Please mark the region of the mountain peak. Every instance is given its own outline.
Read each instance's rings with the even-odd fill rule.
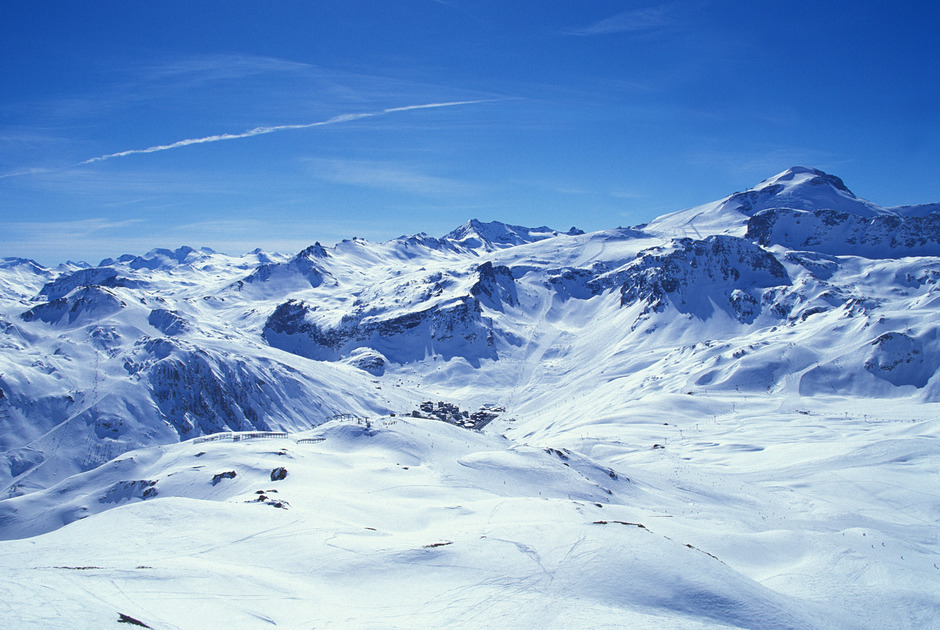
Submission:
[[[482,249],[490,251],[538,241],[558,236],[559,232],[545,226],[533,228],[507,224],[498,221],[484,222],[477,219],[471,219],[442,238],[454,241],[471,249]],[[581,232],[573,227],[569,234],[573,235]]]
[[[34,273],[43,273],[47,270],[42,265],[31,259],[16,257],[2,257],[0,260],[0,269],[10,269],[19,268],[28,270]]]
[[[295,259],[308,258],[327,258],[329,255],[325,248],[318,241],[313,245],[309,246],[300,252],[295,256]]]
[[[773,188],[777,190],[783,190],[806,186],[812,187],[829,186],[839,191],[850,198],[857,199],[855,195],[848,189],[839,177],[814,168],[799,166],[794,166],[774,176],[763,181],[751,190],[765,190]]]
[[[168,269],[179,266],[192,263],[215,253],[211,248],[203,247],[197,250],[188,246],[182,246],[174,250],[163,248],[156,248],[140,256],[129,254],[125,254],[116,258],[106,258],[99,263],[99,267],[111,266],[117,264],[126,264],[133,269],[147,269],[154,270],[160,268]]]
[[[832,210],[866,218],[897,214],[859,197],[849,190],[840,178],[814,168],[795,166],[761,182],[749,190],[738,192],[715,202],[663,216],[649,223],[646,230],[657,233],[701,238],[709,234],[734,234],[744,236],[747,221],[757,213],[765,210],[782,209],[805,211]]]
[[[799,166],[795,166],[763,181],[749,191],[732,195],[728,200],[740,203],[739,211],[750,216],[761,210],[776,208],[784,208],[809,211],[824,210],[834,210],[864,217],[870,217],[893,213],[852,193],[840,178],[817,169]]]

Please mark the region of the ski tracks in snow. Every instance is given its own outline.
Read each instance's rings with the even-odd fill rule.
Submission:
[[[542,359],[556,337],[557,333],[549,335],[546,326],[548,314],[553,304],[553,294],[547,290],[539,290],[534,297],[540,302],[538,306],[538,313],[527,328],[528,338],[525,349],[521,356],[520,363],[514,385],[509,394],[509,399],[505,405],[507,409],[511,409],[516,401],[519,391],[529,386],[537,369],[542,363]]]

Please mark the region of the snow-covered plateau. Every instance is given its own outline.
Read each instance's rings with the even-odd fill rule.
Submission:
[[[239,257],[189,247],[49,268],[24,259],[0,259],[0,619],[9,627],[104,627],[119,623],[156,628],[259,627],[421,627],[940,628],[940,204],[884,208],[855,196],[837,176],[796,166],[746,191],[638,226],[587,233],[469,221],[441,239],[418,233],[378,244],[357,238],[288,255],[257,251]]]

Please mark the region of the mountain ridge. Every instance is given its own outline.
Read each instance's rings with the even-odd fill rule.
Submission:
[[[364,379],[401,372],[444,383],[470,370],[478,374],[541,360],[540,339],[555,335],[565,317],[587,331],[586,312],[620,344],[636,343],[635,332],[671,328],[676,315],[718,326],[717,313],[731,318],[716,335],[738,335],[729,325],[770,326],[860,313],[867,317],[887,303],[905,303],[841,270],[868,263],[837,257],[863,255],[898,269],[887,283],[899,283],[914,304],[932,304],[940,236],[940,213],[905,217],[855,197],[840,179],[812,168],[795,167],[765,180],[749,191],[664,217],[642,227],[586,234],[471,220],[439,239],[420,234],[377,244],[357,238],[327,248],[317,243],[291,257],[254,252],[238,258],[188,247],[108,260],[104,266],[53,271],[27,261],[8,261],[0,270],[0,286],[26,288],[5,292],[3,319],[7,347],[25,358],[0,368],[0,388],[7,391],[7,414],[29,419],[28,401],[51,396],[37,385],[52,374],[57,408],[78,410],[76,393],[127,379],[151,383],[136,406],[160,426],[175,426],[181,438],[226,426],[216,418],[231,417],[231,428],[245,429],[243,411],[227,410],[222,397],[165,403],[158,399],[174,396],[158,375],[183,374],[170,366],[170,355],[207,352],[216,367],[197,368],[211,378],[201,388],[240,391],[246,383],[225,365],[231,355],[251,367],[255,353],[272,351],[289,371],[308,370],[310,360],[340,368],[361,368]],[[894,377],[885,362],[856,350],[858,378],[872,378],[896,388],[912,382],[926,399],[940,397],[931,379]],[[869,341],[895,334],[917,365],[935,365],[935,348],[926,335],[882,325]],[[111,450],[143,445],[148,438],[117,435]],[[95,373],[54,357],[94,357]],[[6,476],[9,493],[28,476],[30,471],[14,465],[18,474]],[[259,429],[278,426],[261,420],[265,408],[248,405]],[[394,412],[383,392],[366,406]],[[218,342],[247,350],[217,352]],[[16,397],[14,382],[34,383]],[[908,256],[929,256],[913,266],[902,261]],[[169,420],[170,407],[190,416]],[[886,396],[894,390],[877,385],[870,390]],[[95,354],[77,350],[88,339]],[[141,371],[140,364],[157,365],[157,372]],[[504,385],[496,398],[512,399]],[[521,366],[518,378],[537,373]],[[95,424],[86,413],[66,412]],[[829,199],[842,208],[820,208]],[[615,323],[625,317],[626,335]],[[101,365],[109,365],[107,378],[99,374]],[[541,329],[544,316],[556,322]],[[442,366],[427,372],[439,357]],[[296,417],[285,426],[298,429]]]
[[[168,598],[148,581],[143,565],[169,580],[180,568],[165,557],[179,555],[203,574],[230,584],[230,563],[202,563],[204,549],[252,560],[239,569],[241,594],[293,592],[293,581],[260,582],[249,568],[267,562],[279,527],[317,543],[303,549],[304,574],[337,561],[381,591],[425,576],[424,586],[450,608],[449,593],[460,592],[472,614],[501,626],[508,620],[486,603],[507,596],[496,586],[481,586],[480,572],[465,567],[502,566],[481,579],[493,585],[510,574],[520,599],[506,615],[546,604],[545,590],[562,575],[586,600],[565,600],[565,619],[668,621],[672,626],[863,627],[937,625],[935,452],[940,429],[940,203],[896,212],[855,197],[840,179],[814,169],[793,168],[758,184],[754,189],[631,227],[584,233],[470,220],[441,239],[421,234],[376,243],[356,238],[291,254],[253,252],[240,256],[185,247],[49,269],[30,261],[5,259],[0,265],[0,567],[62,588],[61,606],[88,621],[89,589],[103,601],[147,603],[136,618]],[[253,597],[221,613],[246,626],[264,616],[295,624],[296,618],[267,612]],[[139,559],[135,538],[113,532],[148,531],[147,547],[175,550]],[[81,592],[55,572],[94,566],[75,578],[95,586]],[[110,532],[120,556],[105,543],[89,545],[87,531]],[[40,557],[52,567],[18,566],[19,559]],[[376,521],[375,506],[401,527]],[[357,590],[325,584],[339,598]],[[110,599],[108,584],[123,585],[120,599]],[[821,608],[820,601],[843,603],[847,611]]]

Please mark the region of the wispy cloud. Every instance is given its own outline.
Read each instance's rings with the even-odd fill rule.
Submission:
[[[397,163],[338,159],[311,159],[309,163],[318,178],[337,183],[383,190],[389,190],[431,196],[460,194],[464,195],[473,191],[475,187],[471,184],[452,179],[429,174]]]
[[[0,173],[0,179],[4,179],[8,178],[50,173],[53,169],[36,167],[32,168],[25,168],[19,169],[5,173]]]
[[[116,220],[101,218],[90,218],[78,220],[51,222],[13,222],[5,224],[5,229],[12,232],[17,232],[31,236],[42,236],[48,238],[53,238],[57,236],[66,236],[70,238],[82,238],[98,232],[123,229],[131,227],[145,221],[141,219]]]
[[[660,29],[673,23],[674,4],[669,4],[625,11],[601,20],[587,26],[567,31],[567,34],[581,36],[598,35],[618,33],[641,33]]]
[[[306,71],[316,67],[309,64],[280,58],[241,54],[211,54],[182,59],[151,68],[149,75],[150,80],[189,78],[198,78],[202,80],[212,80],[244,77],[259,74]]]
[[[99,156],[82,161],[77,166],[90,164],[116,158],[139,154],[144,154],[176,149],[192,145],[247,138],[282,131],[307,129],[343,123],[395,113],[415,110],[450,107],[492,102],[496,99],[457,101],[430,103],[390,108],[371,112],[351,113],[335,116],[326,120],[310,123],[257,127],[243,132],[234,134],[228,133],[180,140],[169,144],[152,146],[147,148],[127,150]]]
[[[40,168],[22,169],[0,174],[0,179],[10,192],[19,191],[24,202],[34,195],[37,199],[50,194],[54,195],[67,194],[71,205],[91,204],[85,207],[108,207],[116,203],[129,204],[134,199],[166,199],[178,194],[220,195],[239,190],[238,183],[233,183],[231,175],[223,173],[206,173],[174,168],[132,168],[114,172],[89,166],[73,166],[53,168]],[[4,180],[18,177],[22,179],[21,186],[10,186],[14,182]]]

